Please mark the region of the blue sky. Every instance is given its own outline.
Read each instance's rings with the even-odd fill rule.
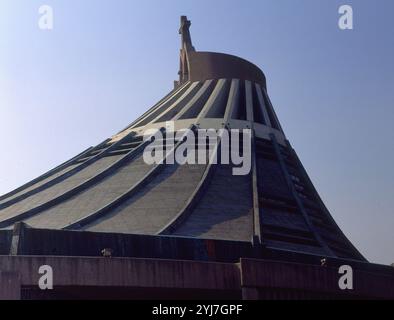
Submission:
[[[179,48],[179,15],[186,14],[192,21],[192,39],[197,50],[225,52],[246,58],[263,69],[267,78],[269,94],[287,136],[300,157],[319,192],[340,227],[365,256],[372,261],[386,264],[394,262],[394,125],[394,36],[394,1],[304,0],[195,1],[69,0],[0,0],[0,135],[2,139],[2,151],[0,159],[0,193],[4,193],[22,184],[118,131],[131,122],[170,90],[177,76]],[[343,4],[352,4],[354,12],[354,30],[341,31],[338,27],[338,7]],[[43,31],[38,28],[38,8],[45,3],[54,8],[54,31]]]

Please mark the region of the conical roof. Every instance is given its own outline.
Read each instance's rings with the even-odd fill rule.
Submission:
[[[0,198],[0,228],[11,230],[16,222],[23,222],[32,228],[128,234],[137,234],[246,242],[251,242],[273,250],[360,260],[365,260],[343,234],[324,205],[281,127],[267,92],[265,75],[258,67],[243,59],[228,54],[195,51],[189,34],[190,21],[182,16],[180,32],[182,40],[179,77],[174,89],[154,106],[123,130],[94,147],[89,148],[74,158],[32,181]],[[150,129],[161,129],[164,134],[163,142],[170,153],[179,147],[179,141],[169,146],[167,142],[173,133],[167,127],[167,121],[173,121],[175,133],[185,128],[200,129],[251,130],[251,171],[245,175],[233,175],[233,164],[172,164],[165,162],[157,164],[147,164],[142,154],[149,143],[143,139],[143,133]],[[215,142],[210,148],[220,150],[220,142]]]

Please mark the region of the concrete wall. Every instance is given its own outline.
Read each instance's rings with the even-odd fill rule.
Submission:
[[[0,231],[0,255],[6,255],[9,253],[11,244],[12,236],[12,230],[4,230]]]
[[[157,258],[187,260],[237,262],[242,255],[250,257],[257,257],[254,249],[250,242],[211,240],[175,237],[107,233],[97,232],[86,232],[50,230],[46,230],[29,228],[20,228],[18,252],[13,254],[23,255],[66,256],[100,256],[102,248],[110,248],[114,257],[126,257]]]
[[[213,297],[217,299],[229,296],[229,292],[239,292],[244,299],[261,299],[265,298],[276,299],[344,298],[349,299],[376,298],[394,298],[394,276],[382,275],[378,273],[371,273],[354,270],[354,290],[340,291],[338,284],[339,275],[337,268],[265,260],[241,259],[241,263],[227,263],[192,261],[152,259],[122,258],[73,257],[0,256],[0,299],[21,299],[22,288],[30,287],[38,290],[39,266],[48,265],[52,267],[54,288],[93,288],[119,288],[132,288],[143,291],[150,288],[152,293],[156,290],[178,290],[178,299],[183,299],[182,292],[198,292],[194,297],[200,299],[206,299],[206,292],[214,292]],[[51,291],[47,289],[49,298]]]
[[[59,287],[114,287],[123,288],[127,287],[140,288],[157,288],[199,290],[209,290],[230,291],[239,290],[239,270],[236,264],[167,260],[120,258],[59,257],[0,256],[0,299],[19,299],[22,286],[37,287],[40,276],[38,272],[41,265],[48,265],[52,267],[54,288]]]
[[[306,299],[310,298],[325,299],[379,299],[383,298],[394,299],[394,273],[390,275],[378,273],[366,272],[362,270],[353,269],[353,290],[341,290],[338,283],[341,276],[338,271],[338,267],[330,266],[321,266],[273,261],[246,259],[241,259],[240,267],[241,271],[241,286],[243,290],[244,298],[251,299]]]
[[[264,74],[257,66],[241,58],[227,54],[210,52],[189,52],[190,81],[201,81],[210,79],[231,78],[253,81],[259,83],[265,88],[266,86],[266,79]]]

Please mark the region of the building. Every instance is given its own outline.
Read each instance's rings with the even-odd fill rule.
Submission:
[[[343,234],[324,205],[283,131],[267,93],[265,74],[249,61],[227,54],[195,51],[190,36],[190,21],[182,16],[180,32],[182,38],[179,78],[172,91],[144,114],[120,132],[34,180],[0,198],[0,298],[10,299],[114,298],[137,299],[223,298],[234,299],[340,299],[394,298],[394,271],[392,267],[369,263]],[[167,161],[169,156],[181,149],[183,139],[173,141],[172,136],[184,129],[194,132],[203,129],[214,129],[229,132],[234,129],[249,133],[248,140],[242,139],[235,145],[246,153],[244,141],[250,142],[250,169],[247,174],[234,175],[235,163],[178,164]],[[149,165],[142,156],[152,142],[142,138],[147,129],[158,129],[163,136],[159,141],[167,153],[165,161]],[[42,265],[49,265],[53,271],[53,290],[41,290],[38,285]],[[340,267],[346,265],[353,269],[353,289],[340,289]],[[224,136],[212,141],[206,135],[203,148],[218,156],[225,149]],[[201,145],[199,141],[187,146],[195,150]],[[173,121],[174,129],[168,128],[167,121]]]

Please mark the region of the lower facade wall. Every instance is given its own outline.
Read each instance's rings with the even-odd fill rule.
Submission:
[[[394,299],[394,268],[391,274],[378,272],[372,272],[359,269],[357,265],[347,264],[351,267],[352,273],[352,289],[341,289],[339,283],[344,274],[339,272],[339,267],[329,263],[323,266],[286,262],[251,259],[241,259],[240,265],[241,273],[241,286],[244,292],[244,296],[253,299]]]
[[[394,277],[354,270],[354,290],[340,290],[338,284],[339,276],[337,268],[294,263],[252,259],[243,259],[238,263],[228,263],[157,259],[86,257],[0,256],[0,299],[166,299],[248,299],[252,300],[267,299],[394,299]],[[53,271],[53,290],[41,290],[38,285],[41,275],[38,271],[41,265],[50,265]]]

